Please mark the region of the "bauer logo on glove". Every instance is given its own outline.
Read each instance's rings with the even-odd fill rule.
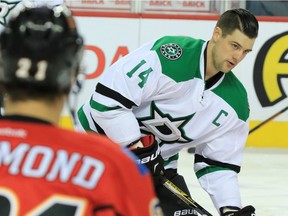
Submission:
[[[160,154],[161,152],[160,148],[153,135],[148,135],[141,138],[141,143],[142,143],[144,147],[139,147],[135,149],[131,149],[131,150],[138,158],[137,162],[143,164],[145,164],[153,175],[155,176],[164,174],[164,169],[163,165],[164,161]]]

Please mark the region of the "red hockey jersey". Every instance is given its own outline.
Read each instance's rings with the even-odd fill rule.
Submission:
[[[160,211],[157,198],[155,196],[152,181],[146,168],[135,163],[130,154],[103,136],[91,134],[83,134],[39,122],[23,121],[7,119],[1,119],[0,125],[0,216],[7,216],[49,216],[53,215],[66,216],[112,216],[117,215],[142,216],[155,215]]]

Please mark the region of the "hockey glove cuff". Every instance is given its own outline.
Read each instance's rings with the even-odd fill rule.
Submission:
[[[153,135],[148,135],[146,136],[141,138],[141,142],[143,143],[144,147],[139,147],[135,149],[129,149],[139,158],[138,163],[145,164],[148,168],[154,177],[162,175],[164,175],[164,161],[160,154],[160,148],[158,144],[155,140]]]
[[[257,215],[255,213],[255,208],[252,206],[250,205],[245,207],[241,209],[240,209],[236,207],[224,207],[220,208],[220,210],[221,216],[253,216]]]

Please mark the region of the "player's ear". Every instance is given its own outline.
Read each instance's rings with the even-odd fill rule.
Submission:
[[[222,35],[222,29],[221,28],[216,26],[214,29],[212,37],[212,39],[215,43]]]

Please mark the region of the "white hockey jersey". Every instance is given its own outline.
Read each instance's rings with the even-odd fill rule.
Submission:
[[[220,72],[210,80],[205,81],[205,50],[208,42],[183,36],[166,36],[151,42],[130,53],[108,68],[101,77],[91,98],[78,110],[78,119],[84,130],[90,130],[105,134],[113,140],[124,146],[138,139],[147,133],[154,134],[161,148],[161,154],[165,161],[165,168],[177,168],[178,153],[182,148],[196,146],[195,171],[204,189],[208,191],[216,207],[227,205],[241,206],[239,193],[237,184],[236,173],[240,171],[243,150],[248,133],[248,126],[249,108],[246,90],[236,77],[231,71],[225,74]],[[228,174],[217,183],[210,183],[209,175],[212,180],[221,176],[223,171]],[[225,183],[229,176],[233,178],[232,183]],[[223,190],[232,190],[232,192],[226,191],[222,196]],[[228,189],[222,189],[226,185]]]

